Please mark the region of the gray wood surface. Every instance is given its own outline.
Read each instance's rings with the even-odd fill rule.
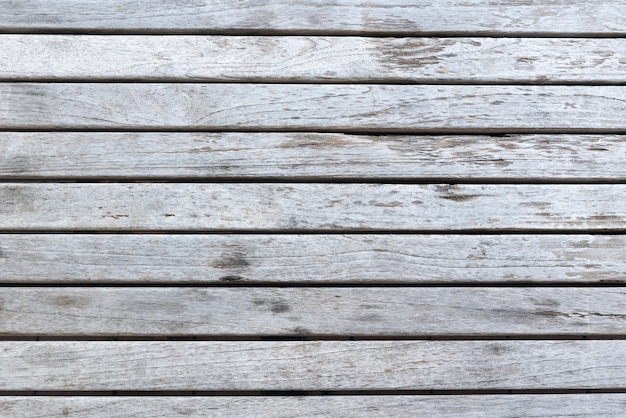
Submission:
[[[285,82],[446,82],[475,83],[479,82],[578,83],[585,82],[626,83],[626,39],[538,38],[376,38],[354,37],[286,37],[126,36],[0,35],[0,80],[174,80]]]
[[[622,388],[626,386],[626,340],[580,340],[576,341],[311,341],[307,342],[233,341],[196,342],[192,341],[146,341],[136,342],[114,341],[29,341],[0,341],[0,385],[6,390],[352,390],[412,389],[416,390],[451,389],[575,389]]]
[[[423,336],[463,336],[584,335],[626,335],[626,293],[623,288],[475,288],[453,287],[404,288],[85,288],[4,288],[0,294],[0,335],[25,336],[155,336],[159,335],[248,336],[260,335]]]
[[[423,0],[397,0],[391,4],[385,0],[360,1],[344,0],[300,0],[296,2],[284,0],[247,0],[235,2],[220,0],[210,2],[177,0],[165,3],[159,0],[146,0],[139,2],[127,0],[111,0],[104,3],[96,0],[57,0],[53,8],[44,0],[22,0],[18,2],[2,2],[0,9],[0,30],[11,31],[105,30],[169,32],[196,31],[206,33],[241,31],[263,31],[366,33],[451,33],[506,34],[513,33],[554,34],[624,34],[623,22],[626,16],[626,6],[619,0],[572,0],[565,2],[556,2],[548,0],[495,2],[487,0],[466,1],[456,0],[440,0],[435,2]]]
[[[0,191],[0,230],[187,230],[219,232],[223,230],[326,231],[353,231],[392,230],[396,231],[527,230],[623,230],[626,220],[626,185],[527,185],[369,184],[291,184],[269,183],[244,184],[204,183],[192,184],[124,183],[86,184],[72,183],[1,183]]]
[[[203,397],[196,396],[186,397],[175,396],[161,397],[103,397],[99,396],[75,397],[45,396],[0,397],[0,413],[15,418],[47,417],[52,418],[70,417],[113,418],[120,417],[152,418],[157,416],[180,417],[233,417],[252,416],[262,418],[274,418],[301,417],[304,412],[307,416],[324,417],[404,417],[482,418],[485,414],[502,418],[516,418],[520,416],[536,418],[573,418],[622,417],[626,408],[626,394],[599,394],[540,395],[447,395],[427,396],[316,396],[288,397],[284,396],[258,397],[217,396]]]
[[[459,135],[425,136],[390,135],[380,136],[304,133],[241,133],[93,132],[0,132],[0,179],[45,179],[102,178],[109,179],[190,178],[257,179],[261,178],[310,180],[379,178],[384,179],[439,179],[505,180],[518,179],[554,181],[626,181],[626,164],[615,155],[626,155],[626,135],[509,135],[504,137]]]
[[[236,84],[84,83],[0,83],[0,129],[162,129],[303,130],[411,132],[547,132],[582,131],[623,132],[626,128],[626,86],[538,86],[388,85]]]
[[[308,235],[172,235],[150,234],[111,235],[105,234],[1,234],[0,239],[0,283],[248,283],[263,282],[286,283],[477,283],[552,282],[578,284],[616,282],[626,282],[625,237],[621,235]]]

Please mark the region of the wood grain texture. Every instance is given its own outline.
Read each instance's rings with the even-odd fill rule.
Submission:
[[[398,0],[390,4],[385,0],[361,1],[340,0],[331,2],[327,0],[297,1],[244,0],[235,3],[225,0],[207,1],[171,1],[166,3],[156,0],[137,2],[126,0],[112,0],[105,3],[94,0],[65,0],[56,2],[53,9],[43,0],[23,0],[18,2],[3,2],[0,8],[0,30],[30,32],[68,30],[107,31],[195,32],[210,33],[252,31],[270,32],[285,31],[300,33],[312,32],[367,33],[400,33],[404,34],[425,33],[452,33],[506,34],[513,33],[580,34],[623,34],[626,9],[622,1],[614,0],[528,1],[495,2],[487,0],[470,1],[442,0],[435,2],[423,0]]]
[[[0,342],[0,385],[6,390],[297,390],[370,390],[531,389],[575,389],[625,388],[626,384],[626,340],[588,340],[584,341],[338,341],[280,342],[260,341],[202,342],[182,341],[164,342],[82,341],[78,342],[8,341]]]
[[[74,83],[1,83],[0,129],[164,129],[297,130],[416,132],[558,132],[569,131],[592,132],[623,132],[626,128],[626,99],[626,86],[478,86],[456,85],[370,85],[248,84]]]
[[[515,418],[520,416],[538,418],[563,418],[622,417],[626,406],[626,394],[596,394],[540,395],[499,395],[479,396],[475,395],[399,396],[310,396],[294,397],[278,396],[266,397],[244,396],[179,397],[175,396],[161,397],[103,397],[99,396],[75,397],[48,396],[42,397],[0,397],[0,412],[13,418],[29,418],[36,416],[55,418],[81,418],[87,416],[94,418],[119,418],[131,416],[138,418],[152,418],[160,416],[177,417],[231,417],[252,416],[262,418],[274,418],[301,417],[304,410],[309,416],[324,417],[406,417],[481,418],[486,414],[503,418]]]
[[[459,135],[425,136],[391,135],[372,136],[337,134],[297,133],[211,133],[123,132],[0,132],[0,178],[7,180],[96,178],[115,179],[160,178],[278,179],[318,180],[339,179],[398,179],[421,180],[460,179],[485,180],[606,181],[626,181],[626,165],[618,155],[626,155],[626,135],[508,135],[504,137]]]
[[[414,288],[121,288],[5,288],[0,295],[0,335],[11,336],[224,336],[284,335],[297,336],[478,336],[571,335],[626,335],[626,293],[623,288],[478,288],[448,287]]]
[[[384,231],[551,230],[622,230],[626,221],[626,185],[481,185],[341,184],[219,183],[177,184],[107,183],[103,184],[1,183],[0,188],[0,228],[6,231],[27,230],[117,230],[262,231]]]
[[[341,235],[199,235],[17,234],[1,234],[0,239],[0,283],[13,283],[263,283],[477,283],[622,283],[626,282],[626,263],[623,256],[626,240],[622,235]]]
[[[403,83],[470,82],[579,83],[583,82],[626,83],[626,39],[536,38],[397,38],[325,37],[130,36],[0,35],[0,80],[98,80],[312,82],[399,82]]]

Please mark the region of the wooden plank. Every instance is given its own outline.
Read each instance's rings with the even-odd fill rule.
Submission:
[[[193,235],[23,234],[1,234],[0,239],[0,283],[259,283],[466,283],[624,283],[626,279],[626,263],[623,256],[626,237],[621,235],[302,235]]]
[[[511,1],[507,2],[444,0],[434,2],[423,0],[398,0],[391,4],[384,0],[360,1],[343,0],[271,1],[241,1],[234,4],[230,1],[190,2],[181,0],[164,3],[158,0],[131,1],[127,0],[111,0],[106,2],[75,0],[57,1],[53,8],[44,0],[24,0],[17,2],[3,2],[0,8],[0,30],[31,32],[69,30],[108,31],[193,32],[210,33],[251,31],[262,32],[286,31],[300,33],[315,32],[396,34],[433,33],[455,34],[476,33],[484,35],[517,33],[548,34],[624,34],[623,20],[626,16],[626,8],[620,0],[572,0],[565,2],[542,0],[527,2]]]
[[[170,417],[230,417],[253,416],[261,418],[298,417],[305,411],[312,416],[337,416],[340,410],[342,416],[376,417],[407,417],[479,418],[486,414],[504,418],[517,418],[522,410],[525,417],[537,417],[554,418],[567,416],[572,418],[611,417],[621,417],[626,407],[626,394],[595,393],[591,394],[527,395],[477,395],[363,396],[215,396],[206,397],[196,396],[138,397],[98,396],[76,397],[54,396],[35,397],[29,396],[0,397],[0,413],[15,418],[28,418],[35,416],[54,418],[71,417],[111,418],[132,416],[138,418],[152,418],[166,413]]]
[[[81,341],[75,342],[29,341],[0,341],[0,384],[4,390],[145,390],[375,390],[570,389],[624,388],[626,384],[626,340],[579,340],[575,341],[310,341],[306,342],[234,341],[195,342],[191,341]]]
[[[0,191],[0,228],[6,231],[23,230],[120,230],[259,231],[397,231],[554,230],[623,230],[626,220],[626,185],[533,185],[341,184],[219,183],[177,184],[107,183],[103,184],[1,183]]]
[[[357,85],[255,84],[63,83],[1,83],[0,88],[0,127],[4,129],[167,129],[296,130],[416,132],[499,132],[530,131],[534,132],[583,131],[623,132],[626,128],[626,100],[626,86],[509,86],[427,85]]]
[[[296,179],[300,180],[365,179],[451,180],[460,179],[487,180],[604,181],[626,181],[626,166],[616,155],[626,155],[626,135],[509,135],[505,137],[481,136],[416,136],[398,135],[376,136],[306,133],[238,133],[96,132],[0,132],[0,179],[56,179],[90,178],[125,179],[149,178]]]
[[[626,50],[626,39],[536,38],[402,38],[318,37],[136,36],[0,35],[0,80],[108,80],[306,82],[400,82],[404,83],[473,82],[579,83],[584,82],[625,83],[626,61],[622,52]]]
[[[5,288],[0,295],[0,335],[11,336],[182,336],[248,336],[263,335],[300,336],[305,335],[330,336],[485,336],[564,335],[626,335],[624,288],[474,288],[452,287],[414,288],[111,288],[86,287],[82,288]]]

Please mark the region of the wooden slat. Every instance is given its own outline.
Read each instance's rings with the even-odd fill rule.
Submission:
[[[0,386],[5,390],[297,390],[413,389],[417,390],[476,389],[593,389],[626,387],[626,340],[588,340],[584,341],[323,341],[309,342],[229,341],[193,342],[189,341],[159,342],[83,341],[78,342],[8,341],[0,342]]]
[[[178,80],[281,82],[420,82],[486,82],[575,83],[585,82],[626,83],[625,39],[457,38],[372,38],[350,37],[286,37],[124,36],[0,35],[0,80]]]
[[[6,132],[0,132],[0,179],[91,178],[121,179],[152,178],[235,178],[256,179],[260,178],[312,180],[337,179],[444,179],[503,180],[520,179],[536,181],[574,180],[579,181],[626,180],[626,164],[614,156],[626,154],[626,135],[509,135],[505,137],[481,136],[410,136],[402,135],[380,136],[304,133],[216,133]]]
[[[525,230],[584,230],[623,229],[626,221],[626,185],[459,185],[351,184],[283,184],[278,183],[234,184],[168,184],[114,183],[102,184],[2,183],[0,189],[0,230],[189,230],[196,231],[249,230],[300,231],[351,231],[392,230],[396,231]]]
[[[626,281],[626,262],[623,257],[626,246],[626,237],[621,235],[302,235],[150,235],[2,234],[0,238],[0,283],[248,283],[263,282],[286,283],[482,283],[487,282],[510,283],[518,282],[569,283],[622,283]]]
[[[22,0],[18,2],[2,2],[0,9],[0,31],[36,31],[84,30],[200,32],[207,33],[245,31],[335,32],[346,33],[458,33],[501,34],[516,33],[577,34],[623,34],[626,9],[620,0],[573,0],[566,2],[543,0],[529,2],[511,1],[507,2],[444,0],[434,2],[423,0],[398,0],[390,4],[385,0],[362,1],[340,0],[331,2],[327,0],[273,1],[240,1],[235,3],[225,0],[206,2],[144,0],[140,2],[125,0],[98,1],[72,0],[57,1],[53,8],[44,0]]]
[[[1,83],[0,88],[0,129],[227,129],[372,131],[405,132],[442,132],[583,131],[623,132],[626,128],[626,100],[626,86],[521,86],[403,85],[220,84],[27,83]]]
[[[164,336],[196,335],[209,336],[297,335],[386,336],[463,336],[582,335],[626,335],[626,301],[624,288],[440,288],[144,288],[88,288],[4,288],[0,294],[0,335],[21,336]]]
[[[77,397],[45,396],[0,397],[0,412],[13,418],[30,418],[34,416],[54,418],[81,418],[87,416],[94,418],[111,418],[122,417],[151,418],[165,414],[169,417],[231,417],[252,416],[261,418],[298,417],[305,413],[310,416],[407,417],[478,418],[486,415],[511,418],[518,417],[521,413],[526,417],[560,418],[565,416],[573,418],[610,417],[621,417],[626,409],[626,394],[595,394],[539,395],[497,395],[481,396],[477,395],[397,396],[311,396],[294,397],[280,396],[262,397],[250,396],[240,397],[236,396],[186,397],[175,396],[161,397],[105,397],[99,396]]]

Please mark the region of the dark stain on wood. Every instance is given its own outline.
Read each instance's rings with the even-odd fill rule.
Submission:
[[[235,275],[227,275],[229,276],[224,276],[219,278],[218,280],[221,282],[234,282],[243,281],[244,279],[243,277]]]
[[[300,335],[308,335],[312,334],[311,331],[304,327],[296,327],[293,331],[295,334]]]
[[[549,318],[556,318],[564,316],[568,317],[569,315],[562,312],[551,310],[540,310],[542,311],[537,311],[536,314],[537,315]]]
[[[487,351],[491,354],[499,356],[508,354],[509,349],[505,346],[501,344],[495,343],[493,344],[489,344],[485,347],[486,351]]]
[[[480,196],[476,195],[449,195],[447,196],[441,196],[441,198],[458,202],[462,202],[472,200]]]
[[[435,190],[439,193],[441,198],[458,202],[462,202],[469,201],[482,196],[482,195],[475,194],[457,193],[460,189],[457,185],[449,184],[451,185],[439,185],[435,186]]]
[[[58,296],[51,299],[54,304],[64,308],[84,308],[89,306],[90,304],[89,300],[70,296]]]
[[[280,301],[253,300],[253,304],[261,308],[266,311],[267,309],[273,313],[281,313],[290,312],[291,308],[288,303],[278,300]]]
[[[439,54],[444,51],[446,46],[455,41],[444,42],[444,41],[435,44],[417,39],[408,39],[403,42],[395,42],[385,43],[379,50],[379,63],[393,71],[401,68],[414,69],[420,67],[436,65],[440,63],[440,58]],[[453,57],[455,54],[447,54],[446,56]]]
[[[14,186],[0,187],[0,213],[11,213],[15,212],[19,213],[30,212],[34,211],[34,205],[35,197],[30,189],[26,187]]]
[[[231,252],[233,253],[222,254],[221,257],[211,263],[212,267],[220,269],[244,269],[249,267],[250,265],[249,261],[245,258],[245,254],[242,252]]]

